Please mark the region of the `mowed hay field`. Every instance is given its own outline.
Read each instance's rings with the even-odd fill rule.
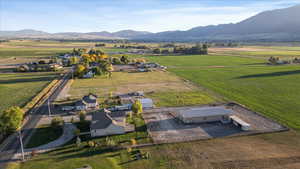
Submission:
[[[190,83],[186,82],[182,79],[175,75],[169,72],[156,71],[156,72],[135,73],[119,72],[113,72],[112,78],[102,77],[98,77],[91,79],[76,79],[72,85],[69,93],[72,97],[79,98],[91,92],[98,94],[100,98],[104,99],[109,97],[110,91],[114,94],[122,94],[130,92],[139,91],[144,91],[149,97],[153,98],[156,105],[159,106],[176,106],[189,105],[208,104],[217,102],[221,102],[222,100],[210,94],[206,91]]]
[[[57,76],[57,73],[49,72],[45,72],[41,73],[6,73],[0,74],[0,101],[1,99],[0,106],[0,113],[6,109],[11,106],[23,106],[29,101],[45,87],[52,80]]]
[[[247,57],[245,56],[252,57],[262,57],[268,59],[266,58],[273,57],[278,57],[284,59],[290,59],[298,57],[299,59],[300,55],[300,47],[295,47],[289,46],[291,47],[281,46],[240,46],[242,47],[226,48],[210,48],[209,50],[211,53],[225,55],[223,54],[230,55],[242,56]]]

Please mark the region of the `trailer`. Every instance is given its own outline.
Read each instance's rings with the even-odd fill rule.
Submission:
[[[238,117],[233,115],[234,116],[230,116],[230,118],[233,124],[239,127],[244,131],[247,131],[251,130],[251,125],[247,123]]]

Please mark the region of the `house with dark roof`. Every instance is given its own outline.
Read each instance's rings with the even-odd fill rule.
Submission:
[[[84,110],[97,108],[99,104],[98,105],[97,99],[97,95],[91,94],[90,92],[90,94],[85,96],[80,100],[75,103],[75,106],[76,110]]]
[[[96,108],[98,105],[97,99],[97,95],[91,94],[90,92],[90,94],[83,97],[82,99],[86,104],[88,109],[89,108]]]
[[[125,122],[117,122],[110,117],[112,116],[109,115],[107,110],[103,109],[103,110],[95,112],[92,115],[92,121],[90,125],[90,129],[91,137],[107,136],[109,135],[124,134],[125,132]]]

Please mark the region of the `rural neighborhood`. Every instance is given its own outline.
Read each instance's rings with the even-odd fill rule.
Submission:
[[[27,17],[42,23],[39,17],[45,16],[49,30],[43,26],[34,28],[46,31],[39,31],[25,28],[19,18],[17,23],[3,20],[5,30],[0,30],[0,169],[183,169],[300,169],[300,93],[299,89],[300,75],[300,31],[295,29],[299,24],[300,8],[299,3],[278,1],[271,3],[266,1],[256,2],[237,2],[233,5],[229,2],[211,2],[177,1],[172,2],[152,1],[139,2],[135,1],[118,2],[96,2],[89,0],[85,3],[76,0],[63,2],[49,2],[17,1],[3,3],[3,19],[8,16]],[[146,31],[122,30],[117,32],[128,19],[137,29],[141,23],[154,31]],[[187,21],[194,17],[207,23],[201,26],[185,29],[174,26],[189,25]],[[236,16],[245,14],[237,22],[226,24],[217,21]],[[19,25],[25,30],[9,29],[11,25]],[[61,16],[61,21],[57,19],[62,10],[69,11]],[[56,16],[55,22],[50,18],[49,13]],[[11,13],[5,9],[19,9]],[[175,18],[177,25],[169,25]],[[101,9],[101,19],[97,17]],[[39,9],[29,6],[35,4]],[[224,14],[217,16],[221,10]],[[170,30],[167,25],[175,28]],[[29,16],[29,11],[35,14]]]

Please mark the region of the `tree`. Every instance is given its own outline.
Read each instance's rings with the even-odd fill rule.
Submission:
[[[4,111],[0,116],[0,132],[3,133],[7,134],[7,133],[16,131],[21,126],[24,114],[24,112],[20,107],[14,106],[13,106]]]
[[[122,61],[117,57],[113,57],[115,58],[112,58],[112,63],[116,65],[118,65],[122,63],[124,61],[120,62]]]
[[[160,54],[161,52],[162,51],[158,48],[157,48],[153,50],[153,53],[156,54]]]
[[[38,61],[38,64],[46,64],[46,61],[42,60]]]
[[[30,69],[28,65],[22,65],[18,67],[17,70],[17,71],[24,72],[28,72]]]
[[[129,60],[127,56],[123,55],[120,60],[122,63],[127,64],[129,63]]]
[[[55,129],[56,129],[63,125],[63,119],[60,117],[54,117],[51,121],[51,127]]]
[[[79,63],[79,61],[78,57],[73,56],[73,58],[72,56],[69,60],[70,65],[74,65]]]
[[[132,111],[137,114],[144,112],[143,111],[142,103],[138,100],[136,100],[132,106]]]
[[[82,112],[79,112],[78,116],[80,120],[80,122],[85,122],[86,116],[86,112],[84,111],[80,111]]]
[[[202,54],[207,55],[208,53],[208,45],[206,43],[202,45]]]
[[[86,67],[84,65],[80,64],[78,65],[77,66],[75,71],[75,75],[79,77],[82,77],[84,74],[86,70]]]
[[[105,143],[108,148],[113,148],[117,145],[115,141],[114,140],[107,137],[106,136],[106,140]]]

